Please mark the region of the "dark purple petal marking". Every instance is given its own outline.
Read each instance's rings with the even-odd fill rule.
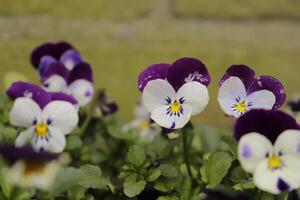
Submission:
[[[26,96],[32,98],[41,108],[42,110],[51,100],[51,95],[41,88],[33,84],[24,82],[16,82],[12,84],[7,91],[8,96],[9,96],[14,100],[17,98]]]
[[[242,152],[242,156],[245,158],[248,158],[252,156],[252,152],[248,145],[245,145],[243,148]]]
[[[206,86],[208,86],[210,82],[210,76],[206,67],[200,60],[193,58],[189,58],[185,57],[187,58],[181,58],[175,61],[170,68],[167,74],[167,79],[169,83],[173,86],[176,91],[178,91],[180,87],[186,83],[186,82],[195,81],[199,82]]]
[[[173,122],[170,128],[171,129],[175,129],[176,125],[175,122]]]
[[[41,75],[42,82],[44,82],[49,78],[54,75],[57,75],[61,77],[67,81],[69,77],[69,72],[63,64],[56,62],[58,63],[53,63],[48,66],[47,70],[44,70],[43,74],[39,74]]]
[[[256,91],[263,90],[268,90],[272,92],[275,96],[276,97],[276,101],[273,107],[273,109],[279,109],[284,103],[286,99],[286,94],[284,88],[284,87],[281,82],[273,77],[269,76],[260,76],[254,79],[254,80],[247,90],[247,93],[250,94]]]
[[[295,119],[291,116],[281,111],[266,110],[258,109],[254,109],[249,111],[239,118],[236,122],[234,130],[234,137],[238,140],[244,135],[252,132],[256,132],[261,134],[267,137],[270,141],[274,143],[279,135],[284,131],[288,129],[295,129],[299,130],[300,128]]]
[[[33,147],[27,146],[19,148],[15,147],[12,145],[0,145],[0,153],[4,158],[5,159],[12,163],[17,161],[20,160],[33,161],[38,162],[42,162],[54,160],[58,158],[59,154],[56,154],[43,151],[37,152],[36,152],[31,148]]]
[[[75,81],[81,79],[88,80],[86,81],[93,82],[93,74],[91,66],[88,63],[82,62],[78,64],[77,64],[70,73],[69,77],[68,84],[70,84]]]
[[[80,53],[73,49],[71,49],[67,51],[62,54],[60,58],[60,62],[64,64],[69,70],[72,70],[74,66],[75,66],[81,62],[83,62],[83,58],[82,60]],[[72,65],[73,66],[68,66],[68,65]]]
[[[142,72],[140,74],[138,80],[138,87],[141,92],[142,92],[144,88],[147,84],[149,81],[157,79],[164,79],[167,77],[167,73],[171,65],[169,64],[162,63],[160,64],[155,64],[148,67]]]
[[[31,61],[32,65],[36,68],[38,68],[42,57],[47,55],[51,56],[57,60],[59,60],[61,55],[66,51],[73,48],[69,43],[65,42],[59,42],[57,43],[45,43],[41,45],[34,49],[31,55]]]
[[[222,78],[219,83],[220,87],[224,82],[224,81],[233,76],[236,77],[238,77],[244,83],[245,87],[246,88],[247,88],[251,85],[253,80],[254,80],[255,72],[249,67],[245,65],[232,65],[232,66],[228,68],[226,72]]]
[[[52,95],[51,96],[51,101],[65,101],[70,103],[74,105],[77,105],[78,103],[78,102],[75,98],[70,95],[64,94],[66,93],[58,92],[53,92],[48,94]]]
[[[277,183],[277,187],[280,191],[285,192],[290,191],[292,189],[288,183],[286,183],[283,179],[279,178]]]

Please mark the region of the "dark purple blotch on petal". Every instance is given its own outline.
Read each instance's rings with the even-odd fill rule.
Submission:
[[[273,77],[269,76],[258,76],[260,77],[256,77],[250,86],[247,90],[247,93],[250,94],[256,91],[263,90],[268,90],[272,92],[275,96],[276,97],[276,101],[273,107],[273,109],[279,109],[285,102],[286,98],[286,94],[284,88],[284,87],[280,81]]]
[[[50,153],[45,151],[36,152],[32,147],[28,146],[17,148],[19,147],[15,147],[12,145],[0,145],[0,153],[3,157],[6,160],[12,163],[13,163],[19,160],[31,161],[38,162],[44,162],[54,160],[58,158],[59,154]]]
[[[159,64],[155,64],[148,67],[142,72],[140,74],[138,80],[138,87],[141,92],[142,92],[144,88],[147,84],[149,81],[157,79],[164,79],[167,77],[167,73],[170,67],[170,64],[161,63]]]
[[[32,51],[31,57],[31,61],[32,65],[36,68],[38,68],[42,57],[45,56],[51,56],[57,60],[59,60],[61,55],[66,51],[70,49],[73,49],[72,45],[66,42],[62,41],[63,42],[53,43],[45,43],[39,46]]]
[[[93,82],[93,74],[91,66],[88,63],[82,62],[78,64],[77,64],[70,73],[69,77],[68,84],[70,84],[75,81],[81,79],[88,80],[86,81]]]
[[[210,82],[210,76],[206,67],[200,60],[194,58],[190,58],[186,57],[185,58],[181,58],[175,61],[170,68],[167,74],[167,79],[169,83],[173,86],[176,91],[183,85],[187,82],[190,81],[196,81],[206,86],[208,86]]]
[[[256,132],[261,134],[265,136],[273,143],[274,143],[279,135],[284,131],[288,129],[295,129],[299,130],[300,128],[295,119],[291,116],[281,111],[268,110],[258,109],[253,109],[248,112],[240,117],[236,122],[234,130],[234,137],[238,140],[244,135],[252,132]]]
[[[65,79],[67,83],[67,81],[70,73],[69,72],[66,68],[62,63],[60,63],[56,62],[58,63],[53,63],[49,65],[48,69],[43,72],[44,73],[39,75],[41,75],[41,79],[43,83],[44,82],[49,78],[54,75],[57,75]]]
[[[78,101],[73,97],[64,93],[60,92],[53,92],[49,94],[51,95],[51,101],[65,101],[70,103],[74,105],[77,105],[78,103]]]
[[[23,97],[28,97],[33,99],[41,108],[42,110],[51,100],[51,95],[41,88],[33,84],[24,82],[15,82],[8,88],[7,92],[8,96],[10,96],[14,101],[16,98]]]
[[[277,188],[282,192],[287,192],[291,190],[291,189],[288,183],[286,183],[283,179],[279,178],[277,184]]]
[[[244,144],[242,155],[244,158],[248,158],[252,156],[252,153],[250,147],[246,144],[245,146]]]
[[[255,73],[251,68],[245,65],[232,65],[232,66],[228,68],[226,72],[222,78],[219,83],[220,87],[224,82],[224,81],[233,76],[236,77],[238,77],[244,84],[247,89],[252,83],[254,79]]]

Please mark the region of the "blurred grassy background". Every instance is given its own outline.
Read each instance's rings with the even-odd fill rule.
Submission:
[[[32,49],[41,43],[48,41],[68,40],[83,54],[84,58],[93,64],[95,72],[95,80],[97,87],[106,88],[109,95],[118,101],[121,108],[120,115],[125,119],[130,119],[135,101],[140,94],[136,88],[137,76],[142,69],[150,64],[162,62],[172,62],[177,58],[185,56],[198,57],[206,63],[212,77],[212,82],[210,86],[211,102],[205,112],[194,119],[198,121],[203,121],[226,126],[230,124],[231,119],[225,118],[217,103],[216,98],[218,89],[217,82],[230,64],[246,64],[253,67],[260,74],[267,74],[275,76],[283,82],[289,96],[299,91],[300,79],[300,0],[294,0],[213,0],[209,1],[201,0],[92,0],[85,1],[79,0],[0,0],[0,78],[4,78],[5,72],[13,70],[23,73],[30,77],[32,81],[38,82],[37,75],[29,62],[29,56]]]

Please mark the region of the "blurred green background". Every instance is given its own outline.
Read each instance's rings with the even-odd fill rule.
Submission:
[[[225,117],[218,104],[216,99],[218,88],[217,83],[226,69],[232,64],[246,64],[253,67],[258,74],[267,74],[275,76],[283,82],[289,96],[299,91],[300,79],[300,0],[294,0],[201,0],[77,0],[0,0],[0,77],[3,78],[6,72],[13,70],[24,73],[34,82],[38,82],[38,77],[34,69],[30,66],[29,57],[32,49],[43,42],[63,40],[69,41],[82,53],[84,58],[93,64],[96,85],[100,88],[106,88],[109,95],[120,103],[120,116],[126,120],[133,117],[133,107],[139,95],[136,84],[138,74],[147,66],[154,63],[167,62],[172,62],[179,57],[188,56],[199,58],[208,66],[212,79],[212,83],[209,88],[211,97],[211,101],[205,112],[193,119],[197,121],[202,121],[224,126],[230,126],[231,119]]]

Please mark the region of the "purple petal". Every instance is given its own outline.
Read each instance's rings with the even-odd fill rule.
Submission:
[[[41,75],[42,82],[46,81],[48,78],[54,75],[57,75],[62,77],[67,81],[69,77],[69,72],[63,64],[57,62],[55,63],[50,64],[47,70],[42,74]]]
[[[100,101],[99,104],[100,102],[100,109],[102,113],[103,116],[106,116],[117,112],[119,108],[118,107],[117,103],[107,98],[104,92],[103,92],[101,93],[100,93],[99,97],[98,97]]]
[[[159,63],[161,64],[155,64],[148,67],[142,72],[140,74],[138,80],[138,87],[141,92],[142,92],[147,83],[152,80],[159,79],[165,79],[168,71],[171,66],[171,65],[163,63]]]
[[[0,145],[0,153],[4,158],[5,159],[13,163],[19,160],[33,161],[38,162],[42,162],[54,160],[58,158],[59,154],[56,154],[43,151],[37,152],[34,151],[32,147],[28,146],[23,147],[19,148],[15,147],[12,145]]]
[[[61,55],[66,51],[73,48],[69,43],[65,42],[60,42],[58,43],[45,43],[41,45],[34,49],[31,55],[31,61],[32,65],[36,68],[38,68],[42,57],[45,56],[51,56],[57,60],[59,60]]]
[[[180,58],[173,63],[169,70],[167,74],[167,79],[169,83],[173,86],[176,91],[184,84],[189,81],[196,81],[201,83],[206,86],[208,86],[210,82],[210,76],[206,67],[200,60],[192,58]]]
[[[7,91],[7,94],[13,99],[20,98],[18,97],[23,97],[27,96],[32,98],[41,108],[42,110],[51,100],[51,95],[41,88],[33,84],[24,82],[14,82]]]
[[[81,79],[88,80],[86,81],[93,82],[93,74],[91,66],[88,63],[82,62],[78,64],[74,67],[74,68],[70,73],[70,74],[68,82],[70,84],[75,81]]]
[[[279,135],[284,131],[288,129],[300,129],[300,128],[295,119],[289,115],[281,111],[265,110],[259,109],[251,110],[239,118],[236,122],[234,132],[234,137],[238,140],[244,135],[252,132],[256,132],[261,134],[267,137],[270,141],[274,143]]]
[[[277,188],[281,191],[283,192],[287,192],[291,190],[292,189],[289,185],[289,184],[284,181],[283,179],[279,178],[277,184]]]
[[[220,87],[222,85],[224,81],[233,76],[240,78],[241,80],[244,84],[246,89],[251,85],[254,79],[255,73],[251,68],[245,65],[232,65],[232,66],[228,68],[226,72],[222,78],[219,83]]]
[[[290,101],[288,104],[290,108],[293,112],[299,112],[300,110],[300,99],[298,100]]]
[[[67,68],[67,69],[72,70],[78,63],[83,62],[83,61],[80,55],[76,50],[72,49],[69,50],[62,54],[62,56],[60,58],[60,62],[64,64]]]
[[[57,63],[57,61],[54,57],[50,56],[46,55],[48,56],[43,56],[40,61],[38,69],[41,76],[42,75],[49,69],[49,66],[55,63]]]
[[[256,91],[265,89],[270,91],[275,95],[276,99],[273,109],[279,109],[284,103],[286,99],[286,94],[284,88],[284,87],[280,81],[270,76],[260,76],[256,78],[250,86],[247,91],[248,94],[250,94]]]
[[[60,101],[66,101],[74,105],[78,105],[78,101],[73,97],[64,93],[60,92],[53,92],[49,94],[51,95],[51,101],[59,100]]]

